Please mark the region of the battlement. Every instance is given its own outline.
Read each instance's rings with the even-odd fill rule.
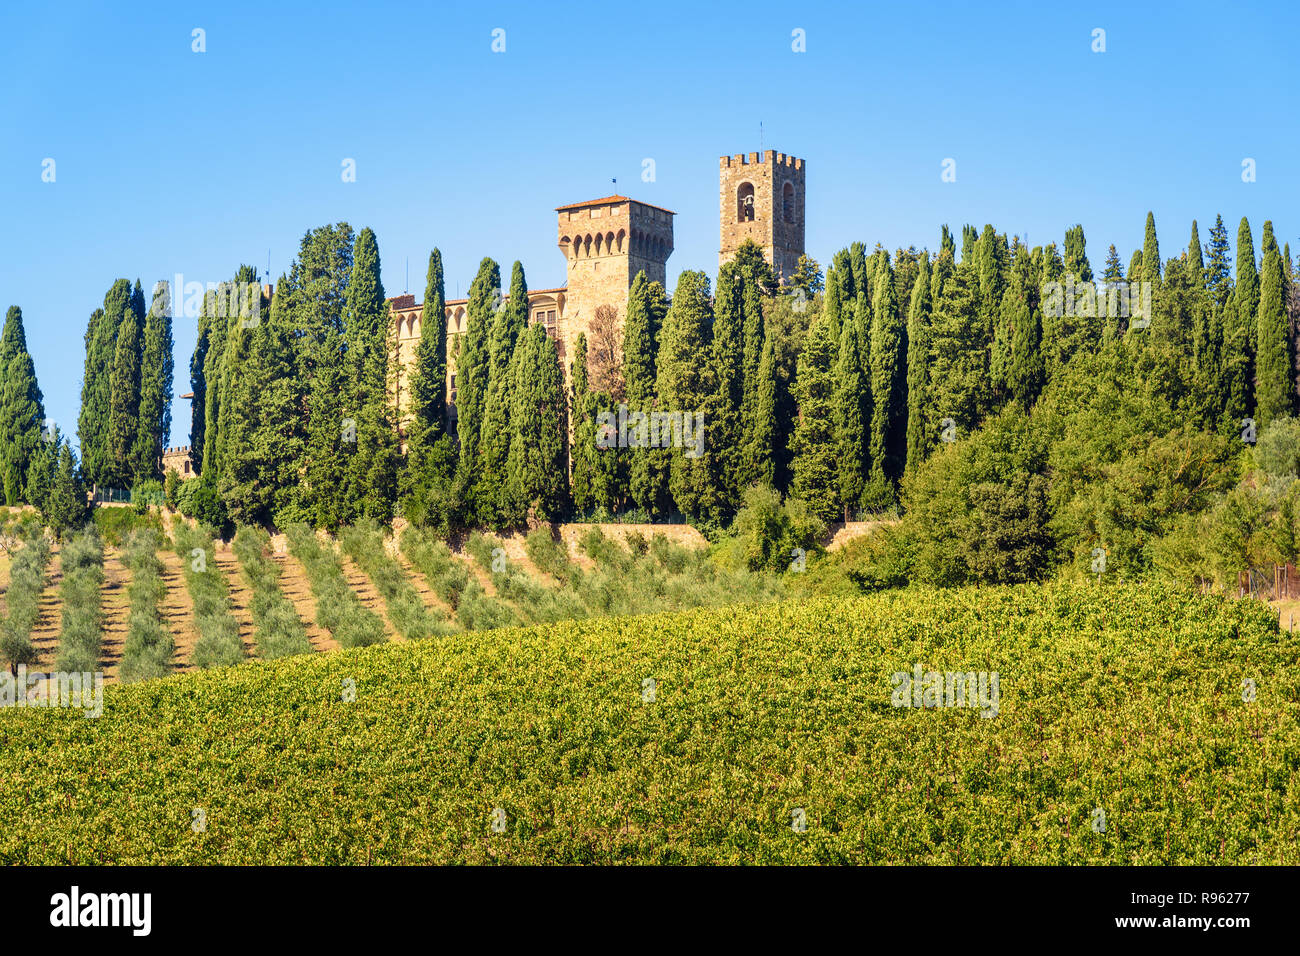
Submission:
[[[772,150],[767,150],[762,153],[754,152],[720,157],[720,169],[729,169],[734,167],[763,164],[781,166],[802,171],[805,164],[803,159],[798,158]]]

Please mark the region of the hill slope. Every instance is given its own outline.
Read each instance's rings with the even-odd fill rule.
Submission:
[[[0,863],[909,862],[1300,863],[1300,645],[1278,631],[1267,607],[1135,587],[1025,587],[874,596],[544,625],[257,663],[106,690],[104,716],[92,720],[70,711],[14,709],[0,714]],[[998,672],[997,716],[961,708],[893,707],[894,673],[922,670]],[[1255,700],[1242,700],[1245,679],[1254,680]]]

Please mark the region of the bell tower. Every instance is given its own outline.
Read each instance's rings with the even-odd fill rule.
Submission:
[[[794,273],[799,258],[805,251],[805,161],[769,149],[762,152],[720,157],[720,242],[719,267],[729,261],[743,241],[752,240],[758,244],[779,278],[784,282]]]

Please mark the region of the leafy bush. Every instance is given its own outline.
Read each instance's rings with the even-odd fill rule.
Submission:
[[[340,535],[340,542],[345,550],[369,577],[384,599],[392,625],[407,639],[422,639],[450,632],[445,623],[436,619],[408,579],[403,568],[387,551],[383,535],[374,519],[367,519],[357,525],[343,530]]]
[[[305,568],[317,606],[318,623],[331,632],[337,642],[345,648],[364,646],[387,641],[382,620],[363,606],[346,581],[337,553],[332,546],[324,545],[307,525],[295,524],[285,529],[292,552]]]
[[[733,567],[743,567],[753,571],[783,572],[796,562],[796,557],[820,551],[819,541],[827,532],[827,526],[805,502],[791,496],[783,503],[778,492],[767,486],[755,485],[745,491],[742,507],[737,514],[729,536],[717,548],[719,559]]]
[[[465,566],[454,557],[445,543],[434,538],[429,532],[409,527],[402,534],[401,544],[404,552],[415,568],[424,575],[431,589],[456,611],[457,622],[466,630],[480,630],[518,624],[518,618],[509,607],[491,597]],[[473,547],[486,562],[486,567],[491,568],[491,543],[481,535],[474,540]]]
[[[402,550],[417,571],[424,575],[430,588],[454,610],[458,609],[462,597],[471,579],[470,571],[453,556],[445,542],[435,539],[430,533],[411,526],[403,531],[401,539]]]
[[[149,479],[138,483],[133,487],[131,495],[133,508],[136,513],[141,515],[147,512],[150,507],[162,507],[166,502],[166,498],[163,484],[155,479]]]
[[[93,512],[93,520],[102,540],[107,544],[114,547],[122,547],[131,534],[138,530],[153,530],[161,533],[163,529],[160,515],[153,512],[137,513],[134,509],[126,507],[100,507]]]
[[[252,591],[251,611],[256,628],[254,637],[260,657],[267,660],[292,655],[309,653],[314,650],[307,636],[306,631],[293,606],[284,594],[280,584],[279,564],[268,554],[269,535],[261,528],[241,527],[234,539],[233,546],[244,576]]]
[[[102,646],[103,611],[101,601],[104,578],[103,546],[96,527],[92,524],[68,538],[61,552],[61,567],[63,578],[60,588],[62,611],[61,631],[56,668],[66,672],[93,672],[99,669]]]
[[[166,676],[172,672],[175,653],[174,639],[164,623],[158,606],[165,596],[166,588],[163,578],[164,567],[157,554],[161,541],[160,534],[151,528],[133,531],[126,543],[126,562],[131,571],[131,582],[128,590],[129,608],[126,639],[124,643],[120,673],[122,681],[127,683]]]
[[[241,662],[246,656],[239,632],[238,623],[233,615],[229,586],[225,574],[214,560],[215,544],[212,533],[177,521],[172,525],[176,552],[182,562],[186,584],[194,606],[194,620],[200,635],[193,652],[194,663],[200,667],[226,666]]]
[[[7,616],[0,625],[0,659],[14,669],[20,664],[30,664],[36,660],[37,655],[29,637],[39,618],[40,601],[51,553],[49,540],[39,531],[27,538],[12,562],[8,589],[6,593]]]
[[[176,494],[177,509],[185,516],[216,529],[224,538],[232,529],[227,511],[213,480],[205,475],[182,483]]]
[[[1300,475],[1300,420],[1289,416],[1285,416],[1274,419],[1258,436],[1254,451],[1254,459],[1258,468],[1270,476],[1291,476]]]

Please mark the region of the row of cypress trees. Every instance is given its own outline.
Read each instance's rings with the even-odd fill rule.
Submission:
[[[22,313],[17,305],[8,309],[0,342],[0,475],[5,503],[11,506],[23,503],[34,505],[44,516],[47,524],[59,533],[81,526],[89,515],[88,503],[76,455],[57,427],[46,424],[42,395],[27,344]]]
[[[396,500],[399,457],[396,424],[389,400],[391,330],[376,236],[368,227],[356,235],[346,222],[310,230],[301,241],[298,255],[254,320],[239,310],[222,308],[222,296],[254,281],[255,270],[242,266],[230,286],[209,296],[202,310],[190,375],[194,398],[191,444],[202,482],[197,510],[215,523],[229,519],[240,523],[285,525],[300,521],[332,530],[365,517],[390,521]]]
[[[133,286],[125,279],[116,280],[106,295],[102,307],[92,312],[85,334],[86,353],[78,429],[82,473],[87,484],[126,489],[144,481],[161,479],[161,455],[170,436],[174,365],[171,299],[167,286],[160,282],[148,307],[138,278]]]

